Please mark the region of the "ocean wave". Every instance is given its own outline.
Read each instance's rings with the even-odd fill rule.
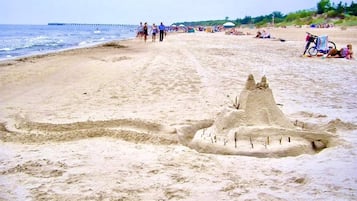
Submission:
[[[86,41],[81,41],[83,42],[79,42],[78,45],[81,46],[87,45],[89,43]]]
[[[12,51],[14,49],[10,48],[0,48],[0,51]]]

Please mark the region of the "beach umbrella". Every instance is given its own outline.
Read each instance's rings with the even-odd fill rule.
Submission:
[[[184,24],[180,24],[179,27],[185,27],[185,25]]]
[[[236,27],[235,26],[235,24],[231,22],[227,22],[222,25],[226,28]]]

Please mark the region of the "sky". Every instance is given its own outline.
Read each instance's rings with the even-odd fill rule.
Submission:
[[[50,22],[79,23],[120,24],[139,24],[139,22],[158,23],[162,22],[167,25],[177,22],[212,20],[223,19],[227,18],[233,20],[247,16],[253,17],[270,14],[275,11],[279,11],[285,14],[301,10],[315,8],[320,0],[0,0],[0,24],[46,24]],[[353,0],[331,0],[329,1],[337,4],[341,1],[350,5]]]

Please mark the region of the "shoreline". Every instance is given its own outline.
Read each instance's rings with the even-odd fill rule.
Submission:
[[[58,53],[76,50],[79,49],[96,48],[96,47],[104,45],[108,43],[123,41],[130,40],[135,40],[135,36],[131,38],[119,39],[102,42],[92,43],[94,44],[80,45],[63,49],[56,50],[52,50],[47,52],[39,53],[34,53],[32,54],[15,57],[0,59],[0,66],[9,62],[14,61],[27,59],[34,58],[42,58],[51,55],[55,55]]]

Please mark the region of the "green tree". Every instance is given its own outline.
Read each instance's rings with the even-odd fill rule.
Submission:
[[[245,16],[241,21],[242,24],[248,24],[252,22],[252,17],[250,16]]]
[[[355,3],[352,1],[350,6],[346,8],[348,13],[352,15],[357,16],[357,3]]]
[[[340,14],[344,13],[345,9],[345,8],[341,1],[340,1],[336,8],[336,12]]]
[[[330,10],[331,8],[331,4],[330,0],[321,0],[317,5],[317,14],[322,14]]]
[[[297,13],[292,13],[288,14],[285,18],[285,21],[290,22],[291,22],[299,18],[299,14]]]

